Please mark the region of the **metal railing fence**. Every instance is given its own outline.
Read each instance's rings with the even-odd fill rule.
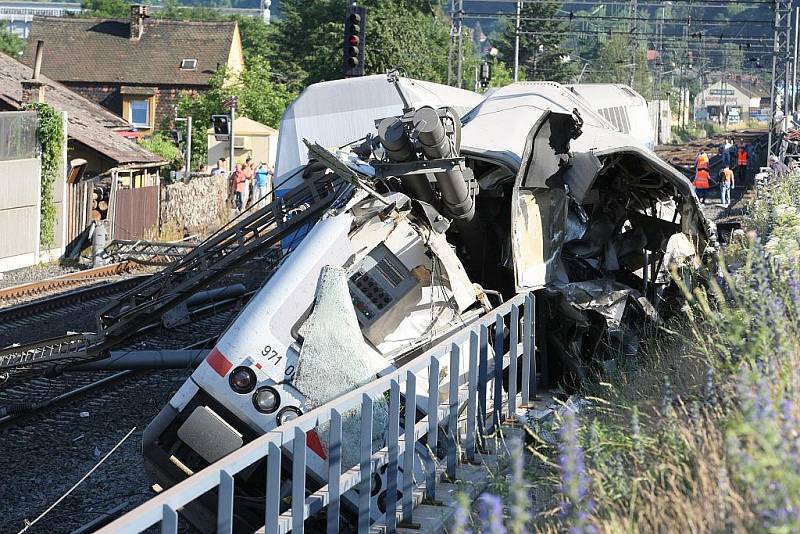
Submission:
[[[101,533],[138,533],[161,522],[161,533],[177,533],[178,510],[212,490],[218,491],[216,532],[229,533],[233,531],[235,475],[266,458],[265,533],[304,532],[304,521],[327,507],[327,533],[338,533],[344,493],[356,489],[358,532],[368,532],[375,515],[371,497],[372,475],[386,465],[386,511],[398,510],[398,488],[400,492],[399,518],[402,526],[413,523],[414,492],[424,491],[426,499],[434,502],[440,471],[450,480],[456,480],[456,468],[462,460],[472,461],[486,439],[509,416],[514,418],[517,407],[517,383],[521,381],[521,398],[525,403],[536,395],[535,334],[535,301],[532,294],[519,294],[480,319],[454,333],[401,368],[309,412],[260,437],[152,499],[102,529]],[[307,432],[328,426],[327,484],[307,496]],[[360,407],[359,461],[342,473],[342,419]],[[374,403],[383,402],[388,391],[388,421],[385,446],[373,452]],[[291,458],[291,505],[282,511],[280,494],[282,451]],[[388,513],[378,517],[392,533],[398,528],[398,513]],[[422,466],[425,474],[415,481],[413,476],[403,476],[398,487],[398,472],[413,473]],[[401,390],[403,395],[404,422],[401,434]],[[427,458],[417,454],[419,444],[427,451]],[[509,374],[505,393],[503,385],[505,369]],[[466,404],[466,422],[458,419]]]
[[[36,112],[30,111],[13,111],[11,112],[0,112],[0,161],[8,161],[34,158],[38,156],[38,149],[37,131],[38,121]]]

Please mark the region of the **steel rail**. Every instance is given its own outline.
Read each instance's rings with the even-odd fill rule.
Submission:
[[[135,268],[133,263],[127,261],[67,274],[43,280],[29,282],[1,289],[0,290],[0,304],[4,300],[29,296],[52,290],[70,286],[97,279],[129,272]]]
[[[40,403],[33,404],[25,409],[15,409],[9,410],[8,407],[0,407],[0,415],[5,409],[5,413],[0,418],[0,429],[4,425],[17,419],[30,415],[71,399],[109,384],[119,381],[129,376],[141,374],[147,371],[124,370],[113,374],[77,388],[66,392]],[[207,337],[201,340],[183,347],[178,350],[191,350],[201,347],[215,340],[220,336],[216,335]]]

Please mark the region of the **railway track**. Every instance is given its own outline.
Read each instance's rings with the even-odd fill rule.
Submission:
[[[720,164],[722,160],[719,151],[720,146],[724,144],[725,139],[743,140],[747,143],[758,142],[762,137],[766,140],[768,133],[764,130],[743,130],[735,132],[723,132],[707,138],[700,139],[679,145],[662,145],[654,148],[657,155],[683,172],[687,172],[693,175],[696,157],[700,150],[704,149],[712,159],[717,158]]]
[[[143,375],[144,371],[127,370],[116,372],[105,372],[83,373],[66,377],[62,380],[65,387],[56,387],[51,378],[35,378],[25,383],[24,387],[18,386],[7,390],[0,393],[0,429],[19,419],[54,408],[66,402],[77,399],[101,388],[112,385],[128,378]],[[208,346],[217,339],[218,335],[213,335],[180,348],[179,350],[201,349]],[[34,399],[38,397],[42,400],[22,402],[7,403],[20,395]],[[53,392],[55,386],[58,391]]]
[[[137,267],[134,263],[126,261],[67,274],[43,280],[34,281],[0,289],[0,306],[35,296],[89,283],[109,277],[131,273]]]

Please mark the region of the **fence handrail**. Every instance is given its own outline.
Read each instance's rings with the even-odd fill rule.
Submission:
[[[230,484],[233,476],[268,456],[269,450],[292,445],[297,438],[318,427],[331,421],[334,412],[339,416],[354,408],[360,407],[366,398],[374,399],[391,389],[406,384],[408,376],[428,370],[433,363],[437,370],[439,360],[460,351],[457,347],[474,344],[479,330],[483,342],[492,342],[485,339],[489,327],[500,324],[506,316],[518,317],[519,308],[533,299],[531,295],[524,293],[515,296],[474,322],[450,335],[402,367],[318,407],[258,438],[149,500],[97,532],[106,534],[140,532],[175,514],[180,509],[209,491]],[[434,422],[446,422],[452,405],[442,407],[438,399],[440,390],[448,385],[439,383],[436,398],[437,412]],[[477,370],[468,367],[465,371],[456,370],[456,389],[461,385],[461,379],[469,375],[471,381],[475,381]],[[507,352],[500,353],[499,357],[511,356],[512,368],[516,370],[515,356],[518,352],[518,344],[512,340]],[[418,429],[428,424],[429,412],[423,420],[414,424],[415,443],[419,438]],[[317,493],[303,500],[303,518],[310,515],[309,503]],[[482,377],[486,383],[497,378],[497,365],[491,375]],[[280,531],[286,532],[285,512],[280,519]],[[371,463],[378,456],[385,453],[385,448],[371,455]],[[340,474],[341,478],[352,476],[354,468]],[[530,345],[523,340],[522,344],[530,357]],[[453,392],[453,372],[449,384],[451,399]],[[532,321],[531,317],[526,310],[526,319]],[[470,390],[470,402],[474,401]],[[484,399],[484,414],[487,407]],[[400,437],[405,438],[405,431]]]

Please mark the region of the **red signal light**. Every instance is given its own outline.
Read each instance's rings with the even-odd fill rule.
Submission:
[[[355,46],[357,46],[359,43],[359,37],[355,35],[351,35],[349,38],[349,41],[350,45]]]

